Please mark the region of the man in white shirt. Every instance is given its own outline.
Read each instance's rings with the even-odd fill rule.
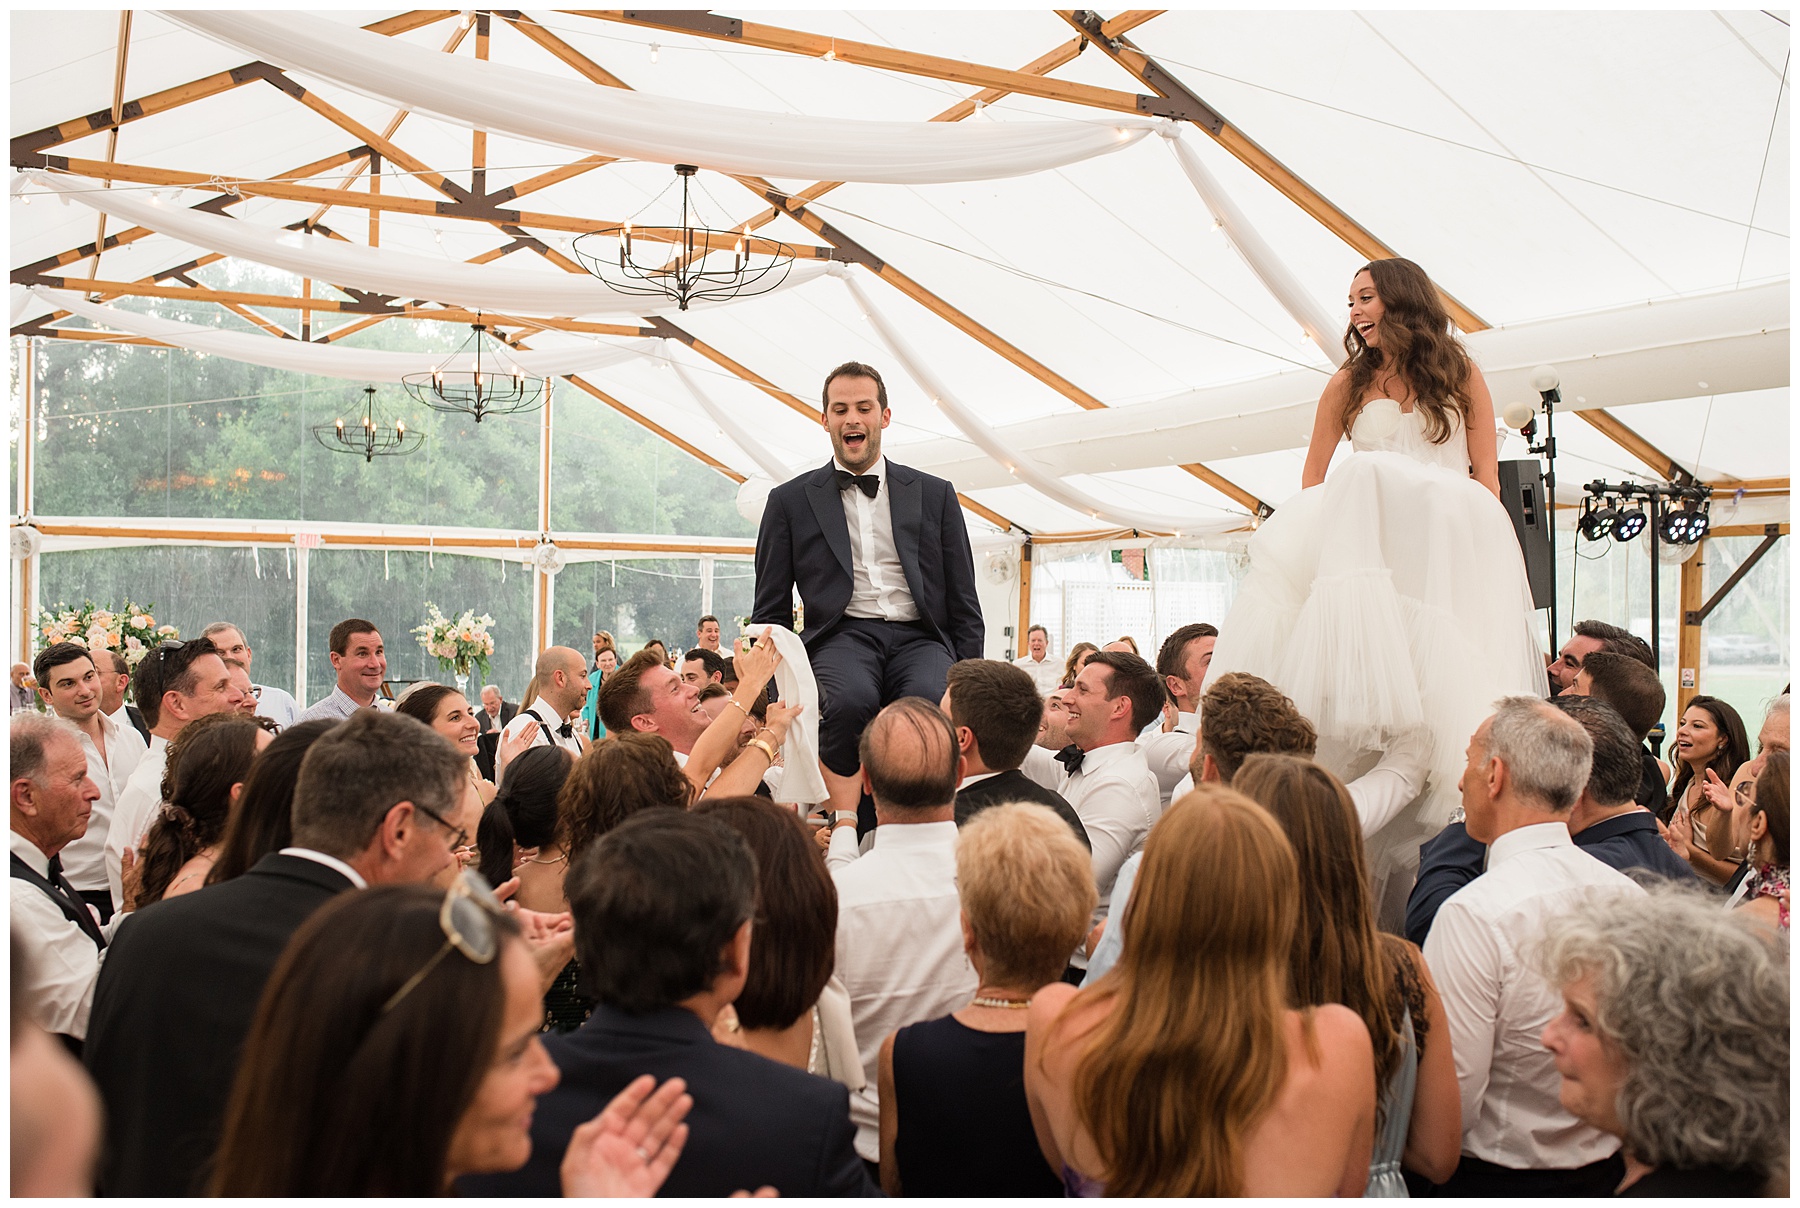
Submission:
[[[1442,1192],[1456,1195],[1557,1197],[1610,1195],[1623,1173],[1615,1158],[1619,1140],[1575,1119],[1560,1103],[1560,1075],[1540,1038],[1544,1027],[1562,1011],[1561,997],[1532,964],[1531,953],[1550,917],[1566,913],[1594,894],[1643,894],[1635,883],[1573,844],[1566,822],[1589,777],[1593,743],[1580,723],[1532,697],[1505,698],[1470,740],[1461,788],[1470,838],[1489,844],[1488,870],[1444,901],[1423,950],[1444,1005],[1459,1083],[1464,1136],[1461,1164]]]
[[[510,742],[528,727],[536,727],[532,737],[521,750],[543,745],[558,745],[579,757],[585,748],[581,739],[582,727],[571,722],[585,704],[590,686],[586,661],[580,653],[569,647],[551,646],[539,654],[534,670],[539,693],[528,709],[520,710],[502,731],[496,769],[497,774],[503,772]]]
[[[117,800],[146,749],[130,726],[122,727],[101,710],[103,677],[87,648],[65,641],[44,649],[33,662],[40,695],[56,716],[70,723],[78,734],[89,776],[99,789],[83,835],[67,844],[60,852],[62,873],[81,896],[98,911],[102,924],[113,914],[113,900],[106,873],[106,840]]]
[[[254,713],[268,718],[284,729],[296,722],[300,712],[298,705],[292,695],[278,687],[253,683],[252,690],[255,706]],[[229,622],[215,622],[202,630],[202,636],[212,639],[225,659],[242,661],[247,674],[253,665],[253,652],[240,628]]]
[[[940,1017],[968,1004],[979,982],[964,953],[956,879],[954,801],[960,761],[959,747],[949,723],[935,706],[919,698],[905,698],[884,708],[865,730],[860,745],[864,784],[874,800],[878,824],[870,852],[841,861],[832,873],[839,897],[835,971],[850,995],[853,1024],[867,1084],[849,1097],[858,1153],[871,1165],[879,1160],[877,1068],[881,1043],[900,1027]],[[853,816],[830,836],[840,858],[855,851]]]
[[[1162,806],[1169,805],[1174,788],[1187,774],[1195,753],[1195,741],[1199,731],[1201,689],[1219,632],[1212,624],[1196,623],[1181,626],[1167,637],[1158,652],[1157,671],[1179,716],[1174,731],[1153,733],[1141,740],[1147,764],[1157,777]]]
[[[641,652],[627,660],[603,681],[598,696],[598,713],[609,734],[637,732],[659,734],[674,747],[676,762],[684,767],[695,743],[713,720],[700,704],[700,686],[685,681],[654,656]]]
[[[1079,815],[1092,847],[1094,875],[1099,898],[1093,921],[1106,919],[1115,878],[1125,860],[1139,850],[1162,810],[1157,784],[1135,739],[1141,730],[1161,709],[1164,691],[1154,670],[1137,654],[1103,651],[1092,656],[1083,668],[1066,703],[1069,746],[1055,756],[1034,746],[1022,768],[1036,782],[1061,794]],[[1072,966],[1084,970],[1086,954],[1076,953]]]
[[[32,711],[12,717],[10,745],[11,864],[10,898],[13,933],[28,955],[26,984],[21,987],[26,1012],[48,1031],[80,1040],[85,1038],[101,956],[108,938],[97,917],[60,871],[59,852],[84,834],[99,788],[88,775],[87,761],[73,725]]]
[[[696,648],[706,650],[722,658],[726,657],[721,648],[721,629],[719,619],[715,616],[709,614],[700,618],[696,627]]]
[[[162,642],[141,660],[134,674],[134,693],[153,734],[149,747],[118,796],[105,846],[107,879],[117,909],[125,909],[122,879],[122,857],[127,848],[135,852],[163,803],[161,786],[166,764],[168,743],[194,719],[211,713],[237,711],[243,701],[213,643],[204,637],[190,640]]]
[[[336,624],[330,631],[328,643],[330,663],[335,673],[335,685],[331,693],[302,712],[297,720],[344,720],[361,708],[392,709],[392,703],[380,694],[387,671],[385,648],[380,632],[372,622],[351,617]]]
[[[1014,660],[1014,665],[1026,671],[1032,678],[1037,691],[1041,694],[1047,694],[1061,684],[1063,665],[1049,655],[1049,639],[1047,630],[1043,625],[1033,624],[1027,631],[1027,654]]]

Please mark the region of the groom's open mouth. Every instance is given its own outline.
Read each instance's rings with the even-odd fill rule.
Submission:
[[[847,432],[841,437],[846,449],[854,451],[859,450],[866,445],[866,434],[859,432]]]

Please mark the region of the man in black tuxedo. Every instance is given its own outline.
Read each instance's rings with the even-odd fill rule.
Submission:
[[[481,733],[501,730],[513,720],[519,710],[516,703],[503,701],[501,692],[494,684],[484,685],[480,692],[481,708],[475,711]]]
[[[718,1014],[739,995],[747,979],[756,887],[754,856],[738,833],[714,817],[660,808],[637,813],[583,853],[568,870],[566,889],[574,917],[578,959],[599,1005],[576,1032],[545,1038],[545,1046],[561,1073],[559,1085],[539,1099],[532,1121],[530,1161],[515,1173],[464,1177],[456,1189],[465,1196],[559,1196],[559,1170],[573,1133],[639,1075],[684,1079],[693,1101],[686,1146],[659,1194],[672,1197],[717,1197],[771,1185],[785,1198],[880,1195],[855,1151],[845,1086],[712,1039]]]
[[[824,385],[822,422],[831,439],[835,461],[777,487],[769,494],[757,541],[753,622],[792,626],[792,595],[797,586],[805,609],[802,634],[821,693],[820,756],[834,811],[853,811],[861,794],[857,743],[865,726],[885,704],[909,695],[939,700],[951,662],[983,655],[985,634],[967,532],[953,485],[947,481],[883,459],[880,436],[891,420],[885,387],[876,369],[853,361],[832,370]]]
[[[109,1196],[185,1196],[203,1193],[206,1169],[217,1146],[239,1056],[265,983],[291,935],[324,903],[341,892],[371,884],[424,882],[456,866],[454,848],[469,840],[452,824],[467,786],[467,761],[426,726],[404,715],[363,709],[314,742],[301,765],[294,794],[292,847],[265,856],[241,877],[161,902],[126,918],[108,949],[97,984],[84,1057],[105,1102],[107,1123],[99,1186]],[[556,959],[565,964],[569,948],[566,933]]]
[[[1034,742],[1043,705],[1031,675],[1015,665],[995,660],[973,659],[955,663],[949,670],[941,707],[950,719],[961,749],[961,781],[955,797],[955,823],[960,827],[987,807],[1012,802],[1029,802],[1046,806],[1063,818],[1086,848],[1092,844],[1077,813],[1061,795],[1038,784],[1018,770]]]

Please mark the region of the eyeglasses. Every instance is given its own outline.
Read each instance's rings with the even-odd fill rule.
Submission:
[[[447,832],[452,831],[452,824],[440,814],[422,804],[414,802],[414,807],[435,821]],[[454,831],[454,838],[449,845],[453,852],[470,845],[470,837],[466,829],[458,827]]]
[[[1733,791],[1735,803],[1739,808],[1754,806],[1756,798],[1755,780],[1751,779],[1738,784]]]
[[[498,949],[498,933],[494,921],[504,909],[486,882],[478,873],[466,870],[461,872],[446,894],[437,920],[445,936],[445,942],[420,970],[407,980],[383,1005],[382,1014],[386,1014],[425,979],[453,948],[474,964],[487,965],[495,959]]]

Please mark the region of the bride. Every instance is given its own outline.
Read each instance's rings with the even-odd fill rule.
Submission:
[[[1447,313],[1426,273],[1410,260],[1393,258],[1368,263],[1351,281],[1345,362],[1320,397],[1299,494],[1286,501],[1249,542],[1250,568],[1218,639],[1207,682],[1231,671],[1250,672],[1280,687],[1320,732],[1319,760],[1347,781],[1368,770],[1388,748],[1428,751],[1422,796],[1390,818],[1363,818],[1378,883],[1417,862],[1416,843],[1448,821],[1459,802],[1458,786],[1467,740],[1501,695],[1546,695],[1547,685],[1522,555],[1499,493],[1494,407],[1482,375],[1451,332]],[[1335,448],[1347,436],[1354,451],[1326,478]]]

